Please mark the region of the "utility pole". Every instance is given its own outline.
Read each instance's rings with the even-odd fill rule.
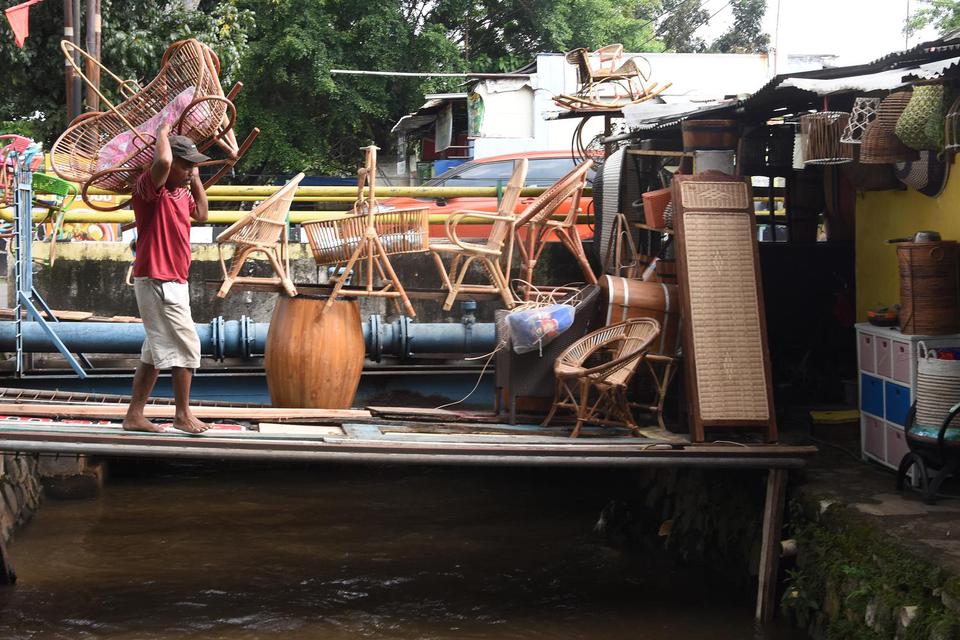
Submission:
[[[74,71],[68,60],[64,59],[65,97],[67,116],[67,123],[72,122],[74,118],[79,114],[74,111],[74,105],[72,97],[73,91],[73,87]],[[63,0],[64,23],[63,34],[63,39],[73,42],[74,28],[73,5],[72,0]]]
[[[86,50],[90,57],[86,59],[85,71],[89,81],[86,90],[86,105],[89,110],[99,111],[99,97],[97,93],[99,86],[99,69],[100,51],[99,51],[101,31],[100,0],[86,0]]]
[[[82,79],[79,74],[73,74],[73,87],[71,95],[74,117],[80,116],[83,112],[82,105]],[[83,42],[81,38],[81,4],[80,0],[72,0],[73,7],[72,11],[73,15],[73,35],[72,40],[77,48],[82,48]],[[73,55],[78,68],[82,68],[82,64],[79,52],[75,51]]]

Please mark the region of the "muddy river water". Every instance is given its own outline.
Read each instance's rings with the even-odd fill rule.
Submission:
[[[691,568],[680,569],[645,555],[612,548],[591,531],[599,513],[622,479],[612,472],[483,469],[165,465],[129,462],[115,466],[99,499],[77,501],[46,500],[34,520],[16,536],[9,549],[19,575],[17,586],[0,589],[0,639],[257,639],[456,638],[704,640],[798,640],[806,636],[786,628],[754,629],[752,593],[735,590]]]

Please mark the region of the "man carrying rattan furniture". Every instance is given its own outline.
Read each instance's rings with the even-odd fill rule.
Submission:
[[[197,435],[210,427],[192,415],[189,405],[190,388],[194,369],[200,365],[200,343],[192,319],[187,281],[191,259],[190,234],[191,218],[201,222],[207,219],[208,203],[196,165],[209,159],[198,151],[192,140],[183,136],[170,136],[169,124],[157,128],[154,158],[135,183],[131,202],[137,223],[138,239],[133,276],[136,297],[145,332],[140,362],[134,377],[131,402],[123,422],[124,430],[160,432],[165,428],[146,419],[144,409],[161,369],[171,368],[176,408],[173,427]]]

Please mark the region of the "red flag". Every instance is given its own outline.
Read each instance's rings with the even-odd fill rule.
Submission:
[[[42,0],[28,0],[28,1],[18,5],[13,6],[5,10],[6,17],[14,33],[16,43],[18,47],[23,48],[25,39],[29,36],[29,23],[28,19],[30,6],[36,4]]]

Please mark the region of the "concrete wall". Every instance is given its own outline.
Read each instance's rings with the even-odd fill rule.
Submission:
[[[127,244],[116,242],[79,242],[60,245],[54,267],[37,265],[34,277],[35,287],[53,309],[90,311],[103,316],[138,315],[133,289],[123,282],[132,257]],[[224,299],[216,298],[216,288],[204,287],[204,281],[222,281],[222,274],[215,245],[194,245],[190,280],[193,315],[195,322],[206,322],[218,316],[232,321],[245,315],[257,322],[269,322],[275,303],[277,293],[244,291],[238,286]],[[394,256],[392,263],[404,286],[414,288],[440,288],[440,280],[429,253]],[[582,280],[579,269],[563,248],[557,243],[547,249],[538,265],[536,280],[540,282],[566,283]],[[325,281],[325,274],[319,272],[307,245],[293,244],[291,248],[291,266],[294,281],[306,283]],[[439,301],[421,300],[414,302],[418,322],[460,322],[461,307],[457,304],[448,312],[443,312]],[[361,318],[376,313],[388,316],[396,314],[393,305],[384,299],[361,299]],[[494,309],[500,308],[500,303],[492,301],[478,304],[477,321],[492,322]],[[243,274],[268,275],[272,272],[267,261],[255,259],[248,262]],[[35,243],[35,255],[47,255],[48,247],[43,243]]]
[[[899,285],[898,266],[895,246],[887,243],[888,239],[910,236],[918,230],[939,230],[944,240],[960,240],[960,177],[952,175],[948,181],[946,188],[939,198],[930,198],[914,190],[870,192],[858,197],[856,211],[856,243],[857,311],[858,320],[865,321],[868,310],[879,305],[891,305],[899,302]]]

